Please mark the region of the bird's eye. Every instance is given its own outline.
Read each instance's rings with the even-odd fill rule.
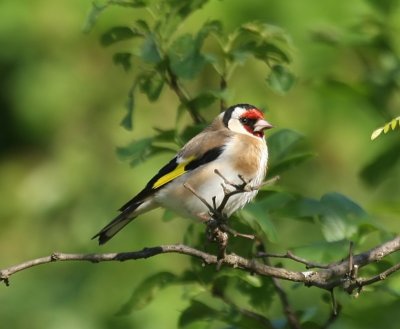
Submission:
[[[250,123],[250,120],[248,118],[244,117],[242,118],[240,118],[240,122],[243,124],[247,124],[246,125]]]

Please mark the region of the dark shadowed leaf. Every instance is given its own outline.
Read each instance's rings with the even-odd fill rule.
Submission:
[[[164,81],[157,71],[152,71],[151,72],[147,72],[140,75],[138,79],[138,82],[140,90],[147,95],[149,101],[153,102],[157,100],[161,93],[164,85]]]
[[[210,92],[205,92],[200,94],[191,100],[189,101],[188,106],[193,108],[197,110],[208,107],[215,102],[218,98],[214,93]]]
[[[118,52],[120,53],[115,53],[113,56],[113,61],[115,65],[121,65],[124,70],[127,71],[131,68],[131,60],[132,54],[127,52]]]
[[[178,328],[184,328],[191,324],[191,323],[203,320],[207,320],[207,319],[211,320],[219,316],[216,310],[199,301],[192,300],[190,306],[183,310],[179,319]]]
[[[123,119],[122,118],[121,124],[124,128],[128,130],[132,130],[133,126],[133,113],[135,105],[135,101],[134,94],[136,87],[136,81],[132,86],[128,93],[128,95],[125,106],[126,110],[126,114]]]
[[[160,272],[148,277],[137,286],[134,290],[128,302],[123,305],[117,314],[120,315],[126,315],[134,311],[139,310],[145,307],[152,301],[159,290],[171,284],[176,283],[177,279],[176,275],[169,272]]]
[[[376,186],[386,178],[390,176],[391,170],[395,168],[398,164],[400,159],[400,142],[396,142],[388,147],[367,165],[362,169],[360,174],[362,179],[367,183],[372,186]]]
[[[142,47],[141,52],[141,58],[146,62],[152,64],[156,64],[160,63],[162,59],[157,45],[156,40],[153,34],[148,34]]]
[[[142,34],[135,30],[125,26],[117,26],[110,29],[102,35],[100,41],[103,46],[108,46],[120,41],[130,39],[134,37],[144,36]]]
[[[316,155],[309,151],[304,137],[300,133],[285,129],[272,134],[268,139],[268,144],[270,157],[269,161],[270,165],[268,173],[270,177],[278,174],[309,159]]]
[[[271,69],[271,71],[267,77],[266,80],[270,88],[274,91],[280,94],[284,94],[289,91],[294,84],[295,80],[295,78],[293,74],[284,66],[280,65],[274,65]]]

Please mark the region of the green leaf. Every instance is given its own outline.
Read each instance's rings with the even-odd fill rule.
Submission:
[[[190,100],[187,106],[193,108],[197,110],[204,108],[206,108],[213,104],[218,98],[215,94],[216,93],[209,92],[205,92],[198,95],[194,98]]]
[[[118,52],[113,55],[113,61],[115,65],[121,65],[124,70],[128,72],[131,67],[131,60],[132,54],[127,52]]]
[[[143,139],[136,141],[135,141],[124,147],[117,147],[117,155],[123,160],[130,159],[133,163],[138,163],[146,159],[151,152],[152,138],[143,138]]]
[[[133,126],[133,113],[135,105],[134,93],[136,88],[136,81],[135,81],[132,86],[128,93],[128,96],[125,105],[126,110],[126,114],[121,122],[121,124],[124,128],[128,130],[132,130]]]
[[[290,169],[297,166],[302,163],[310,159],[315,157],[315,153],[308,152],[310,153],[305,152],[305,153],[294,154],[286,157],[287,158],[282,159],[279,163],[277,163],[269,169],[268,173],[270,177],[274,176]]]
[[[152,64],[157,64],[161,62],[162,60],[160,52],[155,38],[153,34],[148,34],[142,47],[141,52],[141,58],[146,62]]]
[[[124,26],[117,26],[110,29],[102,35],[100,41],[103,46],[109,46],[117,42],[130,39],[134,37],[144,36],[142,34],[128,27]]]
[[[192,300],[190,306],[183,310],[180,316],[178,324],[178,328],[184,328],[193,323],[202,320],[210,319],[214,319],[218,313],[217,311],[203,303],[199,301]]]
[[[354,239],[359,231],[359,225],[368,221],[368,216],[362,208],[350,199],[338,193],[330,193],[323,195],[320,201],[323,208],[323,212],[320,220],[322,232],[326,240],[330,242],[346,239]]]
[[[371,140],[374,140],[382,134],[382,132],[385,134],[389,132],[389,131],[393,131],[397,128],[400,128],[400,116],[399,116],[386,123],[383,127],[377,128],[379,129],[374,130],[371,136]]]
[[[140,90],[147,95],[149,101],[153,102],[157,100],[159,97],[162,91],[164,85],[164,81],[157,71],[152,71],[151,72],[147,72],[142,74],[138,77],[138,82]]]
[[[95,24],[97,20],[99,15],[109,6],[109,3],[107,2],[103,4],[101,4],[93,0],[91,9],[88,14],[85,21],[84,25],[82,29],[84,33],[88,33],[91,31]]]
[[[387,147],[380,153],[369,163],[361,170],[360,175],[364,182],[365,182],[371,186],[376,186],[380,183],[385,179],[389,177],[392,171],[398,164],[400,160],[400,151],[399,153],[400,146],[400,142],[396,141]]]
[[[271,69],[271,71],[266,80],[270,88],[274,91],[280,94],[284,94],[289,91],[294,84],[295,80],[295,78],[293,74],[284,66],[280,65],[274,65]]]
[[[126,315],[134,311],[140,310],[146,306],[152,301],[159,290],[177,282],[178,278],[175,274],[168,272],[160,272],[148,277],[137,286],[134,290],[130,298],[121,308],[117,313],[117,315]]]
[[[280,28],[276,26],[255,21],[253,22],[243,24],[235,33],[235,41],[232,50],[236,52],[247,52],[252,54],[253,56],[269,65],[272,63],[278,64],[289,63],[291,62],[290,50],[291,46],[291,42],[287,34]]]
[[[174,41],[168,51],[168,55],[172,71],[179,77],[185,79],[192,79],[197,76],[199,72],[203,69],[208,57],[206,57],[200,52],[205,39],[210,33],[219,31],[221,27],[220,23],[216,21],[212,21],[204,24],[195,37],[189,34],[185,34],[174,40]]]
[[[193,0],[189,1],[173,0],[168,0],[167,2],[171,8],[175,9],[175,14],[179,15],[182,19],[186,18],[189,15],[195,11],[201,8],[204,4],[208,2],[208,0]]]
[[[242,212],[243,217],[245,220],[253,229],[257,234],[261,234],[266,240],[274,243],[278,241],[278,235],[275,226],[268,215],[268,212],[262,207],[256,203],[252,203],[248,205]]]
[[[273,133],[268,139],[269,155],[269,175],[273,176],[301,163],[316,155],[308,150],[308,146],[305,141],[305,138],[299,133],[286,129]]]
[[[193,79],[202,69],[206,61],[203,55],[200,53],[199,44],[190,34],[185,34],[174,41],[169,50],[170,65],[172,70],[178,77],[186,79]]]

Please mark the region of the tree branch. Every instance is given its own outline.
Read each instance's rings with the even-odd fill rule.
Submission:
[[[346,260],[333,263],[328,265],[328,268],[315,271],[310,271],[302,272],[289,270],[266,265],[253,259],[247,259],[235,254],[228,254],[221,260],[216,256],[182,244],[176,244],[174,245],[163,245],[149,248],[145,248],[139,251],[115,253],[80,254],[58,253],[53,253],[52,255],[31,260],[0,270],[0,281],[4,281],[7,286],[9,283],[9,278],[16,273],[36,266],[59,261],[88,261],[94,263],[109,261],[122,261],[144,259],[161,254],[172,253],[184,254],[190,256],[198,258],[206,264],[217,264],[221,262],[226,266],[247,271],[255,274],[303,283],[308,286],[314,286],[325,289],[330,290],[335,287],[342,287],[347,282],[349,282],[348,273],[348,261]],[[367,265],[378,261],[390,254],[400,250],[400,235],[393,239],[365,252],[353,256],[353,264],[360,268]],[[358,283],[353,289],[363,286],[377,282],[394,273],[400,270],[400,264],[397,264],[379,275],[365,280],[359,279]]]

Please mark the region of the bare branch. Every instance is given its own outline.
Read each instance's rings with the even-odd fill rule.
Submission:
[[[163,245],[150,248],[145,248],[139,251],[118,253],[80,254],[54,253],[52,255],[32,260],[0,270],[0,281],[7,283],[12,275],[20,271],[33,267],[49,263],[60,261],[88,261],[94,263],[109,261],[120,261],[144,259],[161,254],[170,253],[176,253],[183,254],[198,258],[206,264],[217,264],[221,262],[216,256],[182,244],[174,245]],[[341,286],[349,279],[345,276],[348,272],[348,261],[346,260],[330,264],[327,269],[322,269],[315,271],[298,272],[266,265],[252,259],[248,259],[234,254],[227,254],[222,261],[222,265],[247,271],[255,274],[272,277],[297,282],[301,282],[308,286],[314,286],[329,290],[335,287]],[[393,239],[365,252],[353,256],[354,265],[362,267],[380,260],[390,254],[400,250],[400,236]],[[400,269],[400,265],[398,264],[382,273],[379,280],[383,280],[387,276],[396,272]],[[360,282],[363,285],[371,284],[375,282],[380,281],[375,277]]]

